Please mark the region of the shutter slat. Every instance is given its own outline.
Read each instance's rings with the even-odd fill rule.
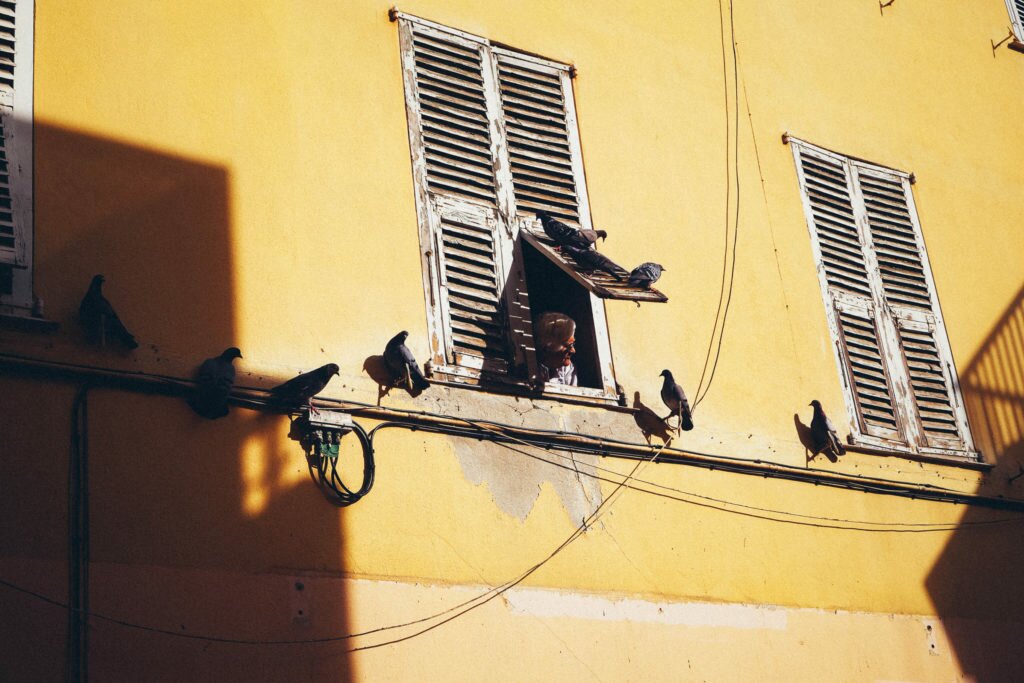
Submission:
[[[854,397],[868,432],[884,436],[893,436],[897,425],[895,410],[892,403],[892,393],[871,309],[865,308],[845,307],[838,311],[841,338],[851,372]]]
[[[900,321],[898,328],[905,355],[906,364],[919,418],[929,445],[938,446],[959,445],[960,438],[956,414],[951,397],[951,389],[947,384],[940,353],[931,329],[912,329],[904,321]]]

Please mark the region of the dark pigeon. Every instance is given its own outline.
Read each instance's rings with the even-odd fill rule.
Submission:
[[[567,245],[563,247],[563,252],[568,254],[581,266],[588,271],[605,271],[617,280],[625,279],[626,273],[625,269],[611,261],[608,257],[593,249],[580,249]]]
[[[197,385],[193,394],[189,396],[188,403],[197,414],[208,419],[217,419],[228,414],[228,399],[232,389],[236,374],[233,364],[234,359],[243,357],[237,347],[230,347],[218,356],[207,359],[200,365],[197,374]]]
[[[92,342],[101,346],[105,346],[108,338],[113,338],[128,349],[136,349],[139,345],[133,335],[127,330],[110,303],[104,296],[102,292],[102,286],[105,281],[104,275],[95,275],[92,280],[88,290],[80,304],[79,313],[80,321],[87,335]]]
[[[392,338],[387,344],[383,356],[386,365],[392,378],[393,383],[405,382],[410,392],[417,393],[429,388],[430,384],[426,379],[411,352],[404,344],[408,336],[408,331],[402,331]]]
[[[834,425],[824,412],[819,400],[814,400],[809,404],[814,410],[810,427],[815,453],[825,453],[834,457],[846,454],[846,450],[837,435]]]
[[[661,398],[671,412],[665,417],[666,422],[671,416],[679,416],[679,430],[689,431],[693,429],[692,414],[688,400],[681,386],[675,382],[671,372],[666,369],[659,374],[665,378],[661,390]]]
[[[281,405],[308,405],[311,398],[321,392],[326,386],[332,377],[339,374],[340,369],[338,365],[331,363],[317,369],[297,376],[275,387],[270,390],[272,402]]]
[[[651,262],[645,262],[632,270],[629,275],[629,285],[634,286],[642,287],[647,290],[658,280],[665,269],[660,264]]]
[[[602,230],[576,229],[558,220],[543,212],[537,212],[537,216],[541,223],[545,233],[557,244],[561,247],[570,247],[582,250],[592,249],[598,238],[603,240],[607,238],[607,232]]]

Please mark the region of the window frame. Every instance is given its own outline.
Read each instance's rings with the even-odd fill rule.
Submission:
[[[1011,30],[1015,38],[1015,42],[1019,43],[1024,42],[1024,8],[1019,7],[1015,4],[1015,0],[1005,0],[1011,24]]]
[[[798,183],[828,325],[833,344],[833,355],[840,375],[850,428],[851,444],[892,452],[954,458],[970,462],[981,461],[970,431],[963,398],[911,187],[914,177],[909,173],[838,153],[787,135],[786,140],[792,148]],[[903,191],[930,305],[926,311],[887,302],[877,254],[867,216],[867,209],[859,179],[861,175],[889,180],[898,180]],[[840,290],[829,284],[801,155],[820,157],[843,166],[852,209],[870,290],[870,298]],[[880,429],[869,426],[858,405],[843,326],[839,318],[840,310],[866,307],[869,319],[875,328],[884,372],[888,378],[893,410],[897,425],[894,437],[879,434]],[[939,359],[949,401],[959,433],[959,444],[932,445],[921,423],[918,402],[914,395],[905,347],[900,336],[902,328],[919,329],[923,326],[930,331]]]
[[[7,161],[15,245],[7,254],[0,267],[11,269],[12,288],[10,293],[0,293],[0,314],[23,316],[34,304],[32,273],[34,254],[33,160],[34,154],[33,113],[35,4],[32,0],[20,0],[15,5],[14,76],[13,92],[0,92],[0,106],[4,107],[3,146]]]
[[[523,273],[512,273],[513,265],[522,263],[520,231],[528,231],[536,216],[517,210],[498,81],[498,57],[528,64],[531,68],[558,75],[561,83],[572,172],[576,188],[579,218],[582,227],[592,229],[591,218],[571,75],[571,65],[519,51],[478,36],[411,15],[395,11],[392,16],[398,22],[401,56],[420,250],[422,279],[426,300],[432,377],[457,385],[481,385],[485,379],[488,389],[506,386],[514,392],[529,388],[528,380],[488,368],[457,363],[451,328],[446,322],[441,276],[443,252],[439,245],[438,204],[445,210],[491,211],[490,205],[463,197],[450,197],[428,190],[426,147],[423,137],[413,47],[413,25],[428,34],[439,33],[443,39],[472,46],[480,50],[487,116],[490,131],[496,200],[494,236],[499,296],[509,305],[509,281],[526,282]],[[547,382],[543,387],[544,397],[578,399],[609,404],[618,402],[610,339],[604,301],[587,290],[594,331],[601,388],[563,385]],[[528,364],[537,362],[535,348],[523,349]],[[516,343],[514,336],[506,331],[506,342]]]

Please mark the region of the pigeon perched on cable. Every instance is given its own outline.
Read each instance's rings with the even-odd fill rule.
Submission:
[[[628,281],[631,286],[636,286],[648,289],[658,280],[665,269],[660,264],[651,262],[646,262],[634,268],[630,273]]]
[[[404,381],[410,392],[418,393],[426,389],[430,386],[411,352],[404,344],[408,336],[408,331],[402,331],[396,335],[387,343],[383,357],[394,384]]]
[[[340,370],[338,364],[330,363],[314,370],[299,375],[271,389],[271,401],[276,404],[283,405],[299,405],[308,406],[311,399],[325,388],[332,377],[339,374]]]
[[[233,364],[234,359],[243,357],[237,347],[229,347],[218,356],[206,359],[199,367],[197,374],[197,385],[193,394],[188,397],[188,403],[197,414],[208,419],[217,419],[228,414],[228,401],[236,374]]]
[[[671,412],[663,419],[667,420],[673,416],[678,416],[680,433],[684,430],[689,431],[693,429],[692,414],[688,400],[681,386],[676,383],[671,372],[665,368],[660,374],[664,379],[661,391],[661,398]]]
[[[580,249],[567,245],[562,248],[563,252],[568,254],[581,266],[588,271],[604,271],[616,279],[621,281],[627,274],[624,268],[616,264],[606,256],[593,249]]]
[[[846,450],[837,435],[834,425],[825,413],[819,401],[815,399],[809,404],[814,410],[810,426],[813,444],[816,453],[823,453],[834,457],[846,454]]]
[[[112,338],[129,349],[136,349],[139,345],[133,336],[126,328],[110,303],[104,296],[102,292],[102,286],[105,281],[104,275],[95,275],[92,280],[88,290],[81,302],[79,309],[79,315],[80,321],[87,335],[92,342],[101,346],[105,346],[108,338]]]
[[[598,238],[603,240],[607,238],[607,232],[603,230],[577,229],[557,220],[544,212],[537,212],[537,217],[540,221],[545,233],[557,244],[562,247],[571,247],[582,250],[592,249]]]

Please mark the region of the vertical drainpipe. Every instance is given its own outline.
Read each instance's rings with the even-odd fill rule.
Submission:
[[[65,679],[70,683],[86,683],[88,679],[88,641],[89,535],[88,466],[88,427],[87,394],[90,388],[87,383],[78,389],[73,403],[68,478],[68,597],[66,663]]]

